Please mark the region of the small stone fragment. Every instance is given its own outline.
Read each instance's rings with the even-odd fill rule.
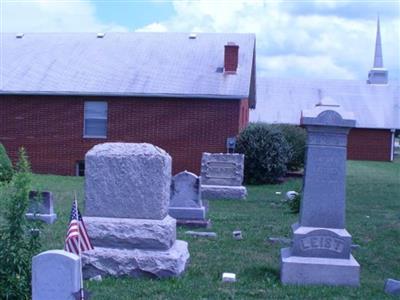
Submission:
[[[237,240],[241,240],[243,239],[242,232],[239,230],[234,231],[232,232],[233,238]]]
[[[286,245],[290,245],[292,242],[292,240],[288,238],[282,237],[269,237],[268,240],[271,244],[277,244],[277,243]]]
[[[96,281],[101,282],[102,280],[102,276],[101,275],[97,275],[89,279],[91,281]]]
[[[236,282],[236,274],[232,273],[226,273],[226,272],[222,274],[222,281],[225,282]]]
[[[276,195],[281,195],[281,192],[275,192]]]
[[[296,191],[288,191],[286,194],[286,200],[289,201],[293,201],[298,194]]]
[[[31,230],[30,228],[30,233],[32,237],[39,237],[40,235],[40,230],[37,228],[32,228]]]
[[[384,289],[385,293],[395,296],[399,296],[400,294],[400,281],[398,280],[392,279],[388,278],[390,279],[386,279],[385,284],[385,285]]]
[[[203,232],[191,231],[187,231],[184,233],[195,237],[200,237],[213,238],[217,238],[217,234],[214,232]]]

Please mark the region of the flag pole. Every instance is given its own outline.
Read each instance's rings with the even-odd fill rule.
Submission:
[[[79,256],[80,274],[80,299],[83,300],[85,299],[84,295],[83,276],[82,266],[81,249],[81,241],[80,226],[79,213],[78,204],[77,200],[76,191],[74,191],[74,198],[76,209],[76,215],[78,223],[78,250]]]

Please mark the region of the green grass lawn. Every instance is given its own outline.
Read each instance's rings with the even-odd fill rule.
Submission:
[[[190,238],[184,234],[185,229],[178,229],[178,238],[188,241],[191,258],[185,274],[177,279],[158,280],[121,278],[107,278],[100,282],[85,282],[86,287],[93,293],[93,299],[282,299],[391,299],[383,293],[384,279],[390,277],[400,279],[400,161],[389,163],[349,161],[347,181],[347,229],[353,237],[353,242],[362,246],[352,253],[361,265],[361,288],[282,286],[279,279],[279,258],[281,245],[266,243],[266,237],[291,236],[290,225],[299,219],[297,215],[291,214],[286,204],[282,200],[286,191],[299,188],[302,183],[301,179],[294,179],[280,185],[248,186],[249,195],[247,201],[210,201],[210,216],[213,226],[211,230],[218,234],[218,238],[214,240]],[[34,175],[34,188],[52,190],[55,196],[55,209],[59,217],[55,224],[45,226],[43,234],[43,250],[62,248],[74,192],[78,194],[81,206],[83,209],[83,178],[72,177]],[[223,271],[237,273],[237,282],[228,284],[220,282]],[[232,230],[241,229],[245,238],[240,241],[232,240]],[[276,195],[279,190],[283,195]]]

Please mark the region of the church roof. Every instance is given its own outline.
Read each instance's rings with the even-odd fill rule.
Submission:
[[[300,124],[301,111],[307,109],[312,109],[323,97],[330,97],[342,106],[345,111],[353,112],[356,119],[356,127],[363,128],[400,129],[400,85],[398,81],[392,81],[387,84],[368,84],[364,81],[352,80],[330,80],[288,79],[257,78],[257,109],[250,111],[250,121],[254,122],[259,121],[270,123],[277,123]]]
[[[2,62],[0,71],[2,75],[0,94],[102,95],[219,98],[237,99],[252,98],[251,85],[255,47],[255,34],[222,34],[200,33],[196,35],[190,35],[186,33],[107,33],[103,36],[92,33],[30,33],[22,35],[3,33],[0,40]],[[228,75],[223,72],[224,62],[224,47],[229,41],[239,45],[239,60],[237,73]]]

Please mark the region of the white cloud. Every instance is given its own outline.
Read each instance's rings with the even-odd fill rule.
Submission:
[[[383,47],[384,63],[389,69],[391,78],[399,77],[399,46],[400,26],[399,13],[394,13],[396,5],[376,2],[363,3],[358,1],[317,1],[297,2],[293,1],[229,0],[176,0],[172,2],[175,14],[167,20],[161,20],[135,30],[138,31],[167,32],[248,32],[255,33],[257,38],[257,52],[258,70],[261,75],[290,77],[302,74],[312,77],[335,78],[352,78],[365,79],[372,64],[375,38],[375,22],[373,14],[379,7],[381,12],[381,27]],[[126,27],[118,25],[118,19],[111,23],[103,22],[96,17],[95,3],[87,0],[62,1],[44,0],[38,1],[4,1],[1,19],[2,31],[15,32],[83,32],[128,31]],[[280,63],[282,69],[276,68],[274,62]],[[151,0],[157,4],[159,0]],[[292,67],[287,62],[292,63]]]
[[[3,10],[1,15],[2,31],[7,32],[92,32],[115,31],[127,31],[127,28],[120,26],[116,23],[103,23],[98,20],[95,15],[95,6],[89,1],[81,0],[77,0],[69,2],[65,1],[59,1],[39,0],[37,1],[5,1],[2,5]]]
[[[302,2],[268,1],[247,1],[243,0],[229,1],[222,0],[216,1],[205,0],[193,1],[175,0],[173,3],[176,14],[168,20],[150,25],[146,28],[155,31],[195,32],[249,32],[256,33],[257,39],[257,60],[259,73],[271,76],[297,76],[301,74],[311,77],[336,78],[350,78],[365,79],[372,63],[374,47],[376,22],[374,18],[362,18],[364,5],[359,3],[359,14],[354,18],[350,13],[347,17],[339,13],[346,9],[346,5],[350,5],[352,10],[358,7],[356,1],[323,1],[307,2],[308,8],[304,8]],[[392,70],[399,70],[399,35],[400,21],[390,15],[386,17],[381,14],[381,26],[385,66]],[[279,62],[283,70],[274,67],[273,61]],[[366,14],[370,15],[371,7],[366,7]],[[391,72],[390,77],[398,77],[396,72]],[[334,16],[335,8],[339,14]]]
[[[271,77],[271,74],[278,78],[287,77],[289,73],[293,78],[294,76],[314,78],[329,78],[352,79],[355,77],[354,73],[345,68],[336,65],[332,58],[327,56],[309,56],[287,55],[282,56],[265,56],[258,58],[257,62],[260,69],[259,74],[260,76]],[[328,69],[329,74],[325,74]]]
[[[141,32],[167,32],[168,30],[168,29],[165,25],[155,22],[157,23],[152,23],[136,30],[134,31]]]

